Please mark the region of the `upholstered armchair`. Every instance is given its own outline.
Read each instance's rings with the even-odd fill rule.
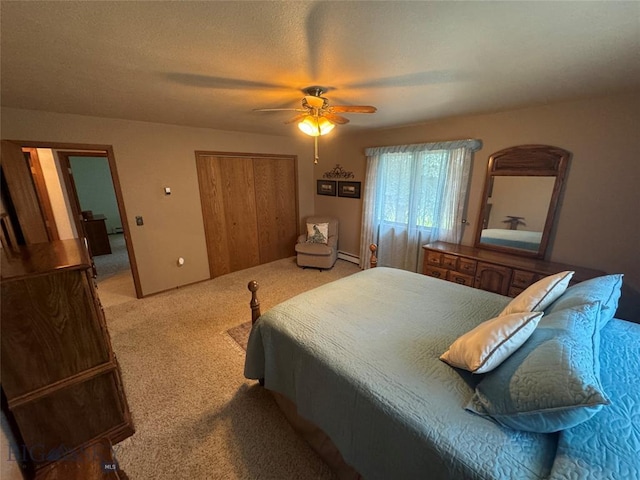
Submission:
[[[316,216],[307,217],[306,223],[307,233],[303,234],[299,236],[295,248],[297,255],[297,265],[304,268],[308,267],[322,269],[327,269],[332,268],[337,259],[338,249],[338,237],[339,223],[337,219],[332,217]]]

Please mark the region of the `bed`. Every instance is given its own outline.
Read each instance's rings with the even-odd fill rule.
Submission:
[[[329,437],[346,463],[366,479],[417,478],[450,479],[640,478],[640,462],[636,456],[640,448],[640,326],[616,318],[603,325],[599,334],[602,347],[598,357],[602,385],[611,402],[591,418],[571,428],[553,433],[535,433],[508,428],[466,409],[478,385],[487,377],[451,367],[438,358],[452,342],[484,321],[496,316],[513,299],[406,271],[379,267],[354,274],[297,296],[260,315],[255,293],[258,284],[250,283],[254,324],[249,338],[244,376],[260,380],[264,387],[289,400],[302,418],[316,426]]]
[[[537,251],[540,245],[542,237],[542,232],[518,230],[496,229],[483,229],[481,235],[480,243],[510,247]]]

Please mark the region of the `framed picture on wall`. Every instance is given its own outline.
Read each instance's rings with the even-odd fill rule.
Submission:
[[[342,197],[355,198],[360,198],[361,193],[361,182],[355,182],[340,181],[338,184],[338,196]]]
[[[336,181],[332,180],[317,180],[317,194],[320,195],[336,196]]]

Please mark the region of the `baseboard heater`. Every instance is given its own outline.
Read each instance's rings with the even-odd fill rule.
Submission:
[[[360,257],[346,252],[338,251],[338,258],[355,264],[359,265],[360,261]]]

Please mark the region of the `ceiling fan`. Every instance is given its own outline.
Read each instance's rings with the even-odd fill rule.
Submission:
[[[336,124],[346,124],[350,120],[339,114],[350,113],[374,113],[378,110],[374,106],[350,105],[329,105],[329,100],[321,95],[327,90],[319,86],[312,86],[302,90],[305,94],[301,102],[302,108],[271,108],[255,109],[254,111],[266,112],[275,111],[295,111],[299,114],[285,122],[284,124],[297,123],[300,130],[306,134],[315,137],[315,154],[314,163],[318,164],[318,158],[317,137],[328,133],[334,128]]]

